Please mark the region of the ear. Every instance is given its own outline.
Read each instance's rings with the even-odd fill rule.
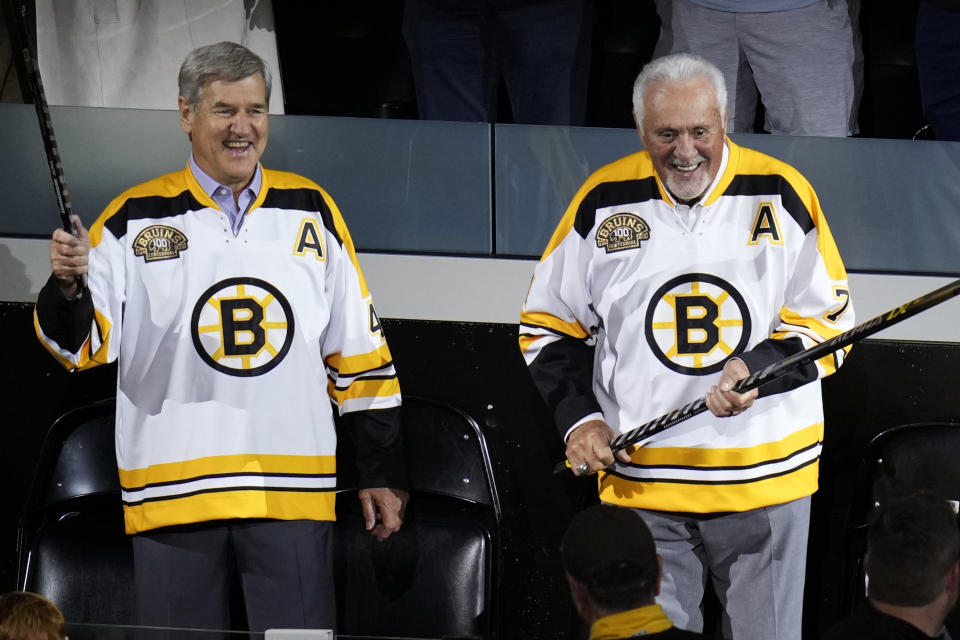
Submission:
[[[945,587],[946,591],[950,594],[956,596],[960,590],[960,563],[954,562],[951,568],[948,572]]]
[[[592,601],[586,586],[567,574],[567,581],[570,589],[571,597],[577,611],[581,618],[589,624],[593,622]]]
[[[579,582],[568,574],[566,576],[572,599],[579,613],[582,613],[582,608],[587,594],[584,586]]]
[[[178,108],[180,115],[180,122],[183,129],[189,136],[192,132],[193,122],[195,115],[195,110],[183,96],[178,96]]]

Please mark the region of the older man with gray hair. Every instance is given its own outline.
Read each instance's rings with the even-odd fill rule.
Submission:
[[[818,461],[823,435],[823,411],[818,379],[835,372],[847,352],[843,349],[759,390],[737,394],[733,386],[752,372],[852,328],[854,320],[846,273],[813,188],[795,168],[728,139],[724,79],[717,68],[695,55],[673,55],[651,61],[635,82],[634,114],[644,149],[597,170],[578,191],[559,224],[537,268],[521,314],[520,346],[535,382],[555,417],[571,468],[579,475],[598,473],[599,497],[603,502],[636,509],[648,525],[664,563],[659,602],[676,626],[699,632],[703,626],[701,603],[707,578],[711,579],[724,607],[723,633],[726,638],[800,639],[810,496],[817,489]],[[698,398],[704,397],[709,410],[614,455],[609,444],[617,436]]]
[[[332,573],[336,435],[332,405],[357,444],[361,502],[367,529],[381,541],[400,527],[407,497],[399,423],[400,390],[390,354],[346,226],[335,202],[323,189],[300,175],[264,169],[259,161],[267,143],[270,76],[261,58],[236,43],[223,42],[191,51],[180,69],[179,123],[192,142],[187,167],[127,190],[110,204],[88,231],[75,219],[75,236],[57,229],[49,246],[53,275],[41,291],[36,308],[36,330],[44,345],[71,371],[118,360],[116,444],[127,533],[133,534],[138,620],[143,625],[225,629],[230,626],[231,574],[240,577],[250,628],[333,628],[337,622]]]

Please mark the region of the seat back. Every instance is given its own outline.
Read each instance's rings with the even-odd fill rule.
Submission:
[[[951,500],[960,500],[960,466],[956,457],[960,451],[960,423],[944,422],[926,422],[892,428],[875,437],[868,449],[870,456],[871,501],[868,512],[868,523],[872,521],[878,511],[892,500],[923,490],[931,492]]]
[[[851,526],[848,531],[844,583],[843,609],[846,616],[852,613],[865,598],[865,574],[862,558],[866,551],[867,530],[882,508],[894,500],[922,491],[930,492],[949,500],[960,501],[960,466],[957,462],[957,453],[960,449],[960,422],[937,421],[910,424],[890,428],[875,436],[869,444],[864,456],[859,483],[850,519]],[[950,616],[947,625],[956,633],[954,616]]]
[[[19,540],[19,587],[43,594],[56,604],[70,621],[111,624],[131,623],[133,618],[132,571],[132,549],[124,528],[114,444],[114,402],[106,401],[69,412],[56,421],[45,438],[21,526]]]
[[[496,597],[499,563],[499,498],[485,441],[479,426],[466,412],[423,398],[405,397],[402,418],[412,497],[402,530],[380,544],[364,529],[355,489],[344,491],[338,499],[338,522],[336,526],[336,567],[340,633],[362,636],[467,637],[495,638]],[[20,588],[46,595],[72,623],[134,624],[132,549],[124,530],[114,445],[114,403],[109,401],[69,412],[54,423],[46,437],[20,531]]]
[[[364,530],[354,489],[344,491],[338,498],[337,561],[339,632],[352,635],[427,637],[496,637],[496,595],[499,572],[499,499],[483,434],[471,416],[453,407],[423,398],[405,396],[402,414],[405,448],[412,495],[402,529],[381,543]]]

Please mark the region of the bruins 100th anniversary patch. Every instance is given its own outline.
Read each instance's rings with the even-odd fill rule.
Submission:
[[[648,224],[639,216],[631,213],[619,213],[606,218],[597,229],[596,236],[597,247],[605,250],[607,254],[620,251],[639,248],[642,241],[649,240],[650,232]]]
[[[164,225],[152,225],[142,230],[133,241],[133,249],[136,256],[142,256],[145,262],[151,262],[161,260],[175,259],[179,257],[180,252],[186,250],[188,244],[186,236],[176,228]]]

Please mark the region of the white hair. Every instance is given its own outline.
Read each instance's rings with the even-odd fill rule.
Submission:
[[[633,92],[633,111],[638,128],[642,131],[644,108],[644,99],[651,83],[658,81],[685,81],[704,76],[711,82],[714,88],[718,107],[721,114],[725,113],[727,101],[727,93],[723,76],[718,68],[703,58],[691,54],[679,53],[658,58],[651,61],[642,69],[635,82]]]

